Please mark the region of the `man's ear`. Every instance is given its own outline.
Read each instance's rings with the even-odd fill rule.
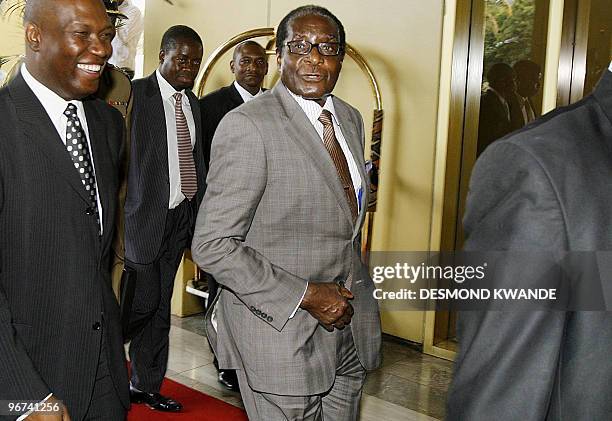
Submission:
[[[27,22],[25,28],[25,35],[27,47],[36,52],[40,51],[41,37],[41,32],[39,27],[35,23],[31,22]]]
[[[162,48],[159,52],[159,63],[161,64],[164,60],[165,57],[165,53],[163,49]]]
[[[234,60],[231,60],[230,63],[230,69],[232,73],[235,73]]]
[[[266,59],[265,66],[265,70],[264,75],[267,75],[268,73],[269,68],[269,64],[267,60],[267,57]]]

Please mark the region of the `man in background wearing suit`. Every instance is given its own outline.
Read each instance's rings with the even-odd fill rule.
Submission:
[[[0,93],[0,254],[0,398],[1,402],[43,401],[45,410],[59,409],[44,420],[122,420],[129,405],[126,368],[116,301],[111,288],[109,251],[113,236],[123,125],[121,114],[102,101],[91,98],[98,88],[101,73],[111,53],[114,29],[100,0],[28,0],[24,15],[26,47],[25,61],[16,77]],[[28,415],[31,420],[44,418],[44,412]]]
[[[537,95],[541,86],[542,75],[540,66],[533,61],[525,59],[517,61],[513,66],[516,77],[516,92],[517,98],[516,111],[511,112],[512,128],[514,131],[535,120],[538,116],[533,100],[533,97]]]
[[[516,91],[515,73],[511,67],[504,63],[497,63],[492,65],[487,74],[487,78],[488,86],[486,91],[481,95],[477,147],[477,156],[481,154],[488,145],[512,131],[511,116],[511,109],[513,104],[517,102]]]
[[[155,409],[163,411],[178,411],[182,408],[180,403],[158,394],[167,368],[170,321],[170,306],[175,276],[184,251],[190,245],[197,210],[205,191],[206,167],[203,157],[201,116],[197,98],[191,91],[200,66],[203,52],[203,44],[198,34],[189,27],[178,25],[168,29],[162,38],[158,69],[148,77],[134,81],[132,111],[130,120],[131,152],[128,174],[128,187],[125,208],[125,243],[126,265],[136,272],[136,285],[128,336],[131,341],[129,353],[131,361],[131,398],[134,403],[145,403]]]
[[[373,297],[374,285],[361,261],[360,232],[365,214],[367,185],[363,154],[364,131],[361,116],[357,110],[331,94],[340,73],[345,49],[345,33],[341,22],[325,8],[305,5],[289,13],[278,26],[276,50],[281,80],[270,92],[229,112],[221,122],[214,136],[206,197],[198,215],[192,250],[196,262],[223,286],[217,298],[215,322],[207,312],[207,333],[222,368],[236,368],[245,407],[250,420],[356,420],[366,370],[377,368],[380,358],[380,323],[377,303]]]
[[[265,48],[253,41],[244,41],[235,47],[230,65],[230,69],[235,76],[235,81],[230,85],[213,92],[200,99],[200,107],[202,115],[204,144],[204,155],[207,166],[209,166],[211,144],[216,128],[223,117],[231,110],[263,94],[262,86],[264,78],[268,70],[268,62]],[[230,390],[238,391],[238,381],[234,370],[219,370],[216,356],[213,363],[218,370],[218,381]],[[204,273],[208,287],[208,295],[207,306],[214,301],[218,290],[218,285],[214,278],[208,274]]]
[[[535,271],[527,271],[512,262],[513,253],[522,252],[583,256],[589,252],[612,250],[612,188],[612,63],[593,93],[576,104],[549,113],[528,128],[491,145],[479,159],[473,171],[464,222],[467,238],[465,249],[471,251],[504,251],[508,253],[503,266],[495,268],[495,288],[506,282],[515,285],[534,276]],[[612,358],[612,313],[603,311],[515,311],[469,311],[460,313],[458,321],[459,352],[448,401],[447,420],[608,420],[612,411]],[[610,304],[610,270],[590,266],[586,269],[601,273],[605,298]],[[552,261],[536,269],[542,273],[554,273],[561,262]],[[586,282],[585,272],[566,272],[581,280],[576,286]],[[572,298],[579,292],[572,289]]]
[[[202,114],[204,145],[205,145],[204,153],[207,165],[209,164],[211,144],[215,131],[221,120],[228,112],[263,93],[262,86],[264,78],[268,71],[268,62],[265,49],[255,41],[244,41],[235,47],[230,65],[230,69],[235,76],[235,81],[230,85],[219,89],[207,95],[200,99],[200,106]]]

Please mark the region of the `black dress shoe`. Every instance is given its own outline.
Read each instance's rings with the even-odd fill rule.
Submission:
[[[144,403],[151,408],[157,410],[167,412],[177,412],[182,410],[182,405],[178,402],[172,399],[165,397],[158,393],[148,393],[133,389],[130,389],[130,399],[132,403]]]
[[[218,370],[218,381],[226,387],[226,388],[235,392],[239,392],[239,386],[237,376],[235,370]]]

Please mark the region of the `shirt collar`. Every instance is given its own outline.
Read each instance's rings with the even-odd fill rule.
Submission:
[[[609,66],[608,69],[611,73],[612,71],[612,61],[611,61]]]
[[[82,103],[78,100],[73,100],[67,101],[62,98],[53,91],[41,83],[28,71],[25,62],[21,67],[21,73],[26,83],[33,92],[43,106],[49,117],[55,120],[56,118],[61,116],[66,109],[69,103],[74,103],[80,110],[82,107]]]
[[[237,81],[234,81],[233,84],[242,98],[245,103],[253,99],[263,93],[261,87],[258,92],[254,95],[253,95],[239,84]]]
[[[491,91],[500,99],[503,104],[507,104],[507,100],[496,90],[492,87],[490,86],[489,85],[487,89]]]
[[[161,74],[157,68],[156,75],[161,95],[163,100],[171,99],[175,93],[179,92],[185,96],[185,90],[180,91],[176,91],[169,83]]]
[[[340,123],[336,116],[334,104],[332,95],[328,95],[325,103],[322,108],[316,101],[304,99],[304,98],[300,96],[295,94],[287,88],[287,90],[294,99],[302,109],[305,113],[312,124],[318,123],[318,119],[321,113],[324,109],[330,112],[335,123],[340,127]]]

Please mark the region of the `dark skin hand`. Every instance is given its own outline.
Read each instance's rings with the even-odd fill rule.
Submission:
[[[336,283],[330,282],[324,283],[309,283],[304,297],[300,305],[301,308],[309,312],[313,317],[317,319],[322,326],[329,331],[333,331],[333,328],[342,329],[349,324],[354,313],[353,306],[348,302],[355,297],[348,289]]]

